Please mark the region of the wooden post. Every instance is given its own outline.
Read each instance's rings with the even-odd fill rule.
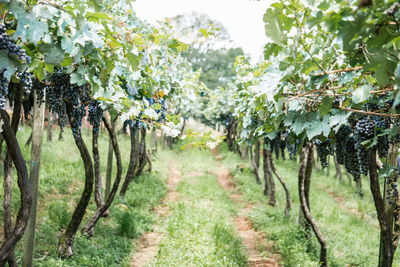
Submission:
[[[41,158],[42,148],[43,134],[45,106],[45,104],[38,105],[37,96],[35,92],[34,97],[34,111],[33,118],[32,141],[31,155],[30,168],[30,178],[32,197],[32,205],[27,227],[24,236],[24,243],[23,260],[22,265],[25,267],[29,267],[33,265],[34,244],[36,223],[37,208],[38,196],[39,178]]]

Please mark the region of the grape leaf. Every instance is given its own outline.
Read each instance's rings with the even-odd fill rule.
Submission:
[[[353,92],[353,96],[352,99],[355,104],[357,104],[365,101],[369,99],[370,95],[370,91],[372,90],[372,86],[369,84],[365,84],[360,86]]]

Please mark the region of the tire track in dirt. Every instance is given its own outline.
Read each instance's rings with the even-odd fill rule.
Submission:
[[[238,192],[236,184],[234,182],[233,178],[230,174],[229,170],[220,163],[221,157],[215,149],[213,152],[218,162],[218,169],[214,174],[217,176],[219,185],[224,189],[230,193],[231,200],[236,203],[243,203],[245,207],[239,211],[239,215],[234,218],[234,224],[237,231],[242,240],[248,256],[247,265],[254,267],[279,267],[280,255],[273,253],[272,246],[268,244],[266,236],[261,232],[256,231],[253,227],[249,219],[246,216],[242,215],[251,210],[252,207],[250,203],[246,203],[242,194]],[[270,256],[267,258],[261,256],[260,251],[261,249],[266,250]]]
[[[137,267],[141,267],[145,266],[151,262],[156,256],[158,252],[158,246],[165,234],[160,230],[158,225],[156,225],[154,231],[148,232],[142,235],[136,243],[138,249],[133,256],[131,260],[131,266]],[[166,217],[170,215],[170,209],[167,202],[174,202],[178,200],[179,196],[178,192],[176,190],[177,185],[178,185],[182,178],[182,176],[178,169],[177,169],[172,165],[169,170],[169,178],[167,182],[167,186],[168,192],[167,196],[161,201],[162,204],[155,208],[155,212],[158,216],[162,217]]]

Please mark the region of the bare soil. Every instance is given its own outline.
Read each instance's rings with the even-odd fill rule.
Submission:
[[[242,238],[243,244],[246,249],[248,257],[247,262],[248,266],[261,267],[280,267],[279,261],[281,257],[274,252],[265,235],[261,232],[256,231],[247,217],[240,215],[234,219],[235,227],[240,237]],[[219,168],[215,173],[218,179],[218,182],[222,188],[231,193],[230,196],[231,200],[236,203],[243,203],[245,207],[238,214],[243,214],[252,209],[251,203],[246,203],[241,193],[237,191],[237,188],[232,176],[230,174],[229,170],[220,164]],[[221,158],[214,149],[213,153],[218,161]],[[268,257],[263,257],[261,254],[262,251],[267,253]]]
[[[131,266],[140,267],[145,266],[151,262],[156,256],[158,252],[158,246],[160,242],[164,235],[160,230],[156,227],[154,231],[148,232],[141,236],[141,237],[136,244],[138,249],[132,258],[131,262]],[[168,181],[167,180],[168,193],[165,199],[163,200],[161,205],[155,208],[155,213],[162,217],[166,217],[170,214],[170,210],[166,202],[171,202],[176,201],[179,197],[178,191],[176,193],[176,188],[182,178],[181,173],[172,165],[169,170],[170,173]]]

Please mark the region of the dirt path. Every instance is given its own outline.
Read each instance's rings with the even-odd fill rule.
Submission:
[[[364,220],[378,228],[379,228],[379,226],[378,221],[367,214],[364,214],[357,209],[352,207],[350,207],[345,203],[345,199],[342,196],[338,195],[334,192],[328,188],[319,187],[318,189],[325,192],[330,195],[332,199],[336,202],[340,209],[341,209],[346,212],[354,215],[358,217],[359,219]]]
[[[219,185],[230,193],[230,197],[234,203],[243,203],[245,208],[239,211],[239,215],[234,220],[235,227],[239,235],[243,239],[243,244],[247,251],[248,259],[248,265],[251,266],[278,267],[280,256],[274,253],[270,244],[268,244],[267,239],[264,234],[255,230],[250,221],[244,214],[253,208],[250,203],[246,203],[242,194],[238,192],[232,176],[230,174],[228,169],[219,162],[219,166],[215,174],[218,178]],[[267,251],[269,256],[268,258],[262,257],[260,252]],[[214,152],[217,160],[220,161],[221,157]]]
[[[158,246],[160,242],[164,235],[164,233],[160,230],[158,226],[155,226],[155,229],[151,232],[146,233],[137,241],[136,245],[138,249],[133,256],[131,262],[131,266],[140,267],[146,266],[148,264],[155,258],[158,252]],[[155,213],[162,217],[166,217],[171,213],[167,202],[174,202],[179,198],[179,194],[176,190],[177,185],[178,185],[182,178],[182,176],[178,169],[173,166],[171,166],[169,170],[169,178],[167,182],[168,193],[165,199],[163,200],[161,205],[155,208]]]

